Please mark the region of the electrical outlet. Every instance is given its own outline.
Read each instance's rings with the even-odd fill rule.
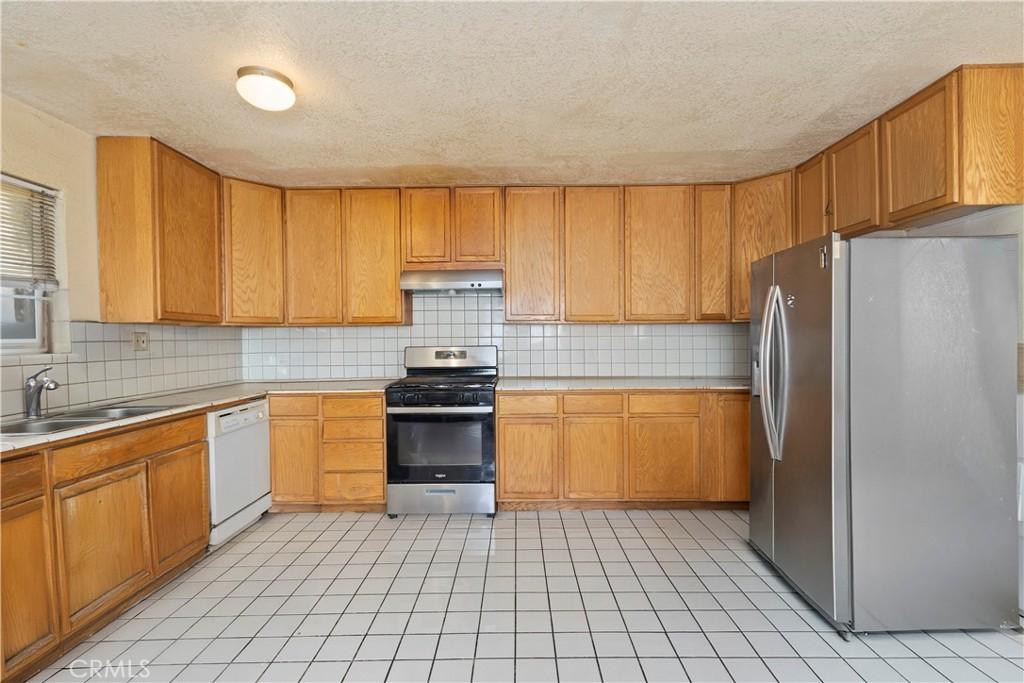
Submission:
[[[135,351],[149,351],[149,336],[148,332],[140,332],[136,331],[131,333],[131,337],[132,349]]]

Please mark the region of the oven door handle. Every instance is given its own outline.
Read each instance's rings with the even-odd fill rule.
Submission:
[[[494,412],[493,406],[458,406],[442,407],[432,406],[410,407],[392,407],[388,406],[386,410],[387,414],[490,414]]]

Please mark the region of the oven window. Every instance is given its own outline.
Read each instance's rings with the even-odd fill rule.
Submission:
[[[480,419],[461,417],[444,417],[432,416],[426,419],[419,417],[414,419],[405,416],[395,421],[397,460],[401,466],[482,466],[483,450],[482,445],[484,422]]]

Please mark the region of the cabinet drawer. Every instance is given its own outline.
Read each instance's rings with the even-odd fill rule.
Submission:
[[[337,440],[360,439],[379,440],[383,439],[383,419],[350,419],[348,420],[325,420],[323,424],[323,437],[325,441]]]
[[[335,442],[323,444],[323,470],[328,471],[384,471],[384,445],[380,442]]]
[[[567,393],[562,396],[563,412],[569,414],[621,413],[623,408],[623,398],[621,394],[579,394]]]
[[[359,473],[325,473],[323,481],[323,499],[328,502],[384,502],[384,472],[361,472]]]
[[[0,490],[3,496],[2,505],[6,507],[14,503],[41,495],[43,491],[44,475],[43,469],[44,463],[42,454],[35,454],[3,463],[0,467]]]
[[[268,397],[270,417],[319,416],[319,396],[276,396],[272,395]]]
[[[630,394],[628,406],[630,414],[699,414],[700,398],[698,394],[668,394]]]
[[[541,415],[558,414],[558,394],[551,393],[549,394],[528,394],[520,395],[498,394],[498,413],[503,416],[524,415]]]
[[[176,449],[206,439],[206,416],[197,416],[150,427],[145,427],[116,435],[54,450],[52,455],[53,481],[54,485],[148,456]]]
[[[371,396],[345,397],[323,397],[323,417],[330,418],[366,417],[379,417],[383,415],[383,398],[379,395]]]

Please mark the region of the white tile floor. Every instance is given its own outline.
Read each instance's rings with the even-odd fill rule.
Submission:
[[[497,518],[458,516],[412,516],[391,520],[380,514],[272,514],[75,650],[35,680],[80,681],[88,679],[88,660],[112,664],[90,680],[183,681],[725,681],[1024,681],[1024,638],[1017,632],[955,632],[880,634],[844,641],[747,548],[745,511],[597,511],[550,513],[500,513]]]

